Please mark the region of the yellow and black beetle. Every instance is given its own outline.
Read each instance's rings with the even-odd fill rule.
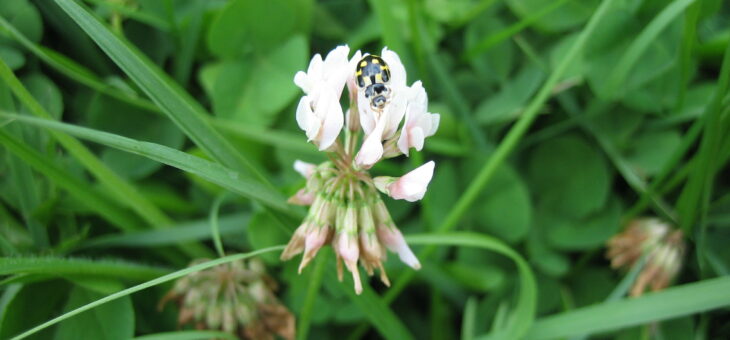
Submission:
[[[390,81],[390,71],[388,66],[382,58],[376,55],[367,55],[360,60],[357,66],[356,73],[357,86],[364,91],[365,98],[369,99],[371,107],[375,110],[382,110],[388,102],[390,95],[390,89],[388,85]]]

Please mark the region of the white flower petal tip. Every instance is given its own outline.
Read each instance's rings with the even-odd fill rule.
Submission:
[[[311,163],[306,162],[299,160],[295,160],[295,161],[293,165],[294,170],[301,174],[304,178],[309,179],[311,176],[315,171],[317,166]]]
[[[410,202],[414,202],[422,199],[432,178],[435,164],[432,160],[426,163],[394,181],[387,186],[387,191],[389,196],[395,199],[404,199]]]
[[[416,270],[421,269],[421,264],[405,241],[401,232],[395,226],[380,225],[377,231],[378,237],[383,244],[391,251],[397,253],[401,261]]]

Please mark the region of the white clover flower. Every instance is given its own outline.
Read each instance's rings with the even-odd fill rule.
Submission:
[[[363,289],[357,264],[362,265],[370,277],[378,269],[382,283],[390,284],[382,263],[386,258],[385,248],[396,253],[403,262],[415,269],[420,269],[420,263],[396,226],[378,193],[378,189],[395,199],[403,199],[413,202],[423,198],[433,174],[435,163],[430,161],[401,177],[371,177],[367,170],[382,159],[409,153],[410,148],[423,149],[425,139],[435,133],[439,124],[439,115],[427,112],[428,98],[420,80],[408,87],[405,69],[397,54],[384,47],[380,56],[362,55],[359,50],[348,60],[348,46],[339,46],[329,53],[323,61],[319,54],[314,56],[306,73],[298,72],[293,80],[305,93],[297,106],[296,121],[309,140],[321,150],[329,153],[330,161],[317,165],[296,161],[293,168],[307,179],[307,185],[290,198],[290,204],[310,205],[309,213],[292,237],[281,257],[284,261],[303,252],[300,271],[314,258],[321,247],[328,243],[332,245],[338,260],[338,278],[342,278],[343,263],[354,279],[355,291],[359,294]],[[345,110],[339,105],[344,86],[348,87],[350,107]],[[340,139],[343,126],[348,127]]]

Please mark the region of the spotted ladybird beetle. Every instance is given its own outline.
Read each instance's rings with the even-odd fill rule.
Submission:
[[[390,71],[388,66],[381,57],[374,55],[367,55],[360,60],[357,66],[356,73],[356,78],[358,87],[363,90],[365,98],[369,99],[371,107],[375,110],[382,110],[388,102],[390,95],[390,89],[388,85],[390,80]]]

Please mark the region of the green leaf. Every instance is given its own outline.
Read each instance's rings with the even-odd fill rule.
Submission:
[[[43,23],[40,14],[35,6],[26,0],[16,0],[12,1],[4,1],[0,2],[0,15],[12,25],[16,27],[33,42],[39,42],[41,39],[43,31]],[[3,40],[0,37],[0,42]]]
[[[286,243],[291,235],[289,232],[276,227],[279,223],[272,214],[266,211],[256,211],[249,221],[248,226],[246,229],[247,237],[252,248],[257,249],[268,247],[278,244]],[[278,254],[268,254],[262,258],[268,263],[273,264],[280,262]]]
[[[680,134],[675,130],[667,130],[663,131],[649,131],[639,134],[632,142],[626,158],[635,168],[638,173],[644,177],[651,176],[660,172],[671,158],[674,151],[680,146],[682,139]]]
[[[297,35],[283,42],[277,47],[265,55],[222,62],[216,68],[216,76],[213,82],[211,95],[213,102],[214,113],[219,117],[256,126],[269,126],[277,119],[277,114],[289,104],[300,91],[293,83],[293,77],[296,72],[306,68],[307,52],[307,42],[301,35]],[[293,112],[289,115],[293,117]]]
[[[71,134],[79,138],[86,139],[128,152],[140,155],[194,174],[251,199],[258,201],[280,211],[288,213],[296,217],[303,217],[301,211],[287,204],[285,199],[281,194],[247,178],[243,178],[236,172],[223,166],[186,153],[157,144],[137,141],[129,138],[90,129],[43,119],[0,113],[0,116],[12,117],[16,120]]]
[[[101,23],[73,0],[56,0],[56,2],[99,46],[168,116],[175,123],[200,147],[209,155],[226,166],[238,171],[244,171],[248,175],[253,175],[263,182],[268,182],[259,172],[254,165],[248,161],[227,141],[216,131],[212,128],[205,118],[206,112],[194,99],[135,48],[115,35]]]
[[[312,7],[312,2],[308,0],[297,0],[293,1],[285,0],[257,1],[235,0],[230,2],[226,6],[214,20],[210,26],[207,37],[208,46],[211,52],[220,57],[228,58],[239,56],[251,51],[260,52],[266,52],[278,47],[292,36],[298,32],[307,32],[310,23]]]
[[[497,236],[510,243],[522,240],[528,232],[532,221],[532,206],[530,196],[527,187],[514,170],[504,165],[496,173],[492,181],[486,188],[478,204],[475,204],[477,223],[486,233]]]
[[[730,305],[730,277],[721,277],[683,285],[667,289],[661,292],[647,294],[640,297],[620,300],[616,302],[590,306],[538,319],[524,339],[555,339],[583,335],[587,335],[665,320],[715,309]]]
[[[26,61],[25,56],[21,52],[14,48],[10,46],[0,45],[0,59],[4,61],[8,66],[11,70],[16,70],[24,66]]]
[[[24,285],[13,285],[5,290],[2,297],[5,303],[5,312],[0,320],[0,338],[7,339],[26,328],[43,321],[51,317],[56,314],[58,309],[63,306],[65,296],[68,290],[68,284],[62,281],[52,281],[36,283]],[[45,340],[52,338],[52,333],[49,331],[44,331],[31,338],[34,339]]]
[[[108,340],[113,340],[117,339],[122,340],[131,338],[134,334],[134,312],[131,299],[126,296],[82,314],[59,325],[55,335],[55,340],[91,339]],[[101,297],[101,294],[93,292],[81,287],[76,286],[72,289],[66,305],[64,309],[64,313],[70,311],[80,306],[93,301]]]
[[[606,241],[620,229],[622,208],[618,200],[612,199],[603,210],[592,214],[580,219],[553,219],[554,223],[548,225],[545,233],[547,241],[556,249],[569,250],[576,250],[593,249],[602,247]]]
[[[521,70],[517,76],[507,82],[498,93],[482,102],[476,111],[477,121],[481,124],[486,125],[490,125],[508,122],[518,118],[524,109],[529,99],[532,97],[545,76],[541,69],[536,64],[531,64]]]
[[[592,0],[587,1],[579,0],[571,0],[557,10],[535,19],[530,25],[539,30],[550,32],[564,31],[582,24],[587,21],[598,6],[598,0]],[[525,20],[533,15],[536,9],[545,8],[545,2],[541,0],[508,0],[506,2],[510,9],[517,15]],[[560,2],[560,0],[554,0],[554,2]]]
[[[552,211],[556,214],[577,218],[584,217],[601,209],[607,203],[611,181],[611,174],[608,168],[608,164],[603,156],[582,138],[574,135],[569,135],[556,138],[543,143],[536,148],[530,156],[528,172],[531,186],[539,196],[538,203],[541,209]]]
[[[21,79],[24,85],[30,93],[51,116],[56,119],[60,119],[64,107],[63,98],[60,89],[46,76],[40,73],[33,73]]]

